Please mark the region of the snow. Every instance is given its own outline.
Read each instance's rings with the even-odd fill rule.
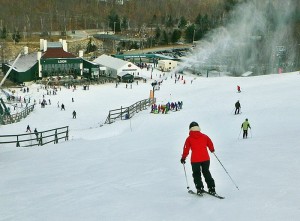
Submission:
[[[84,90],[80,87],[74,91],[64,88],[55,95],[45,95],[46,100],[51,99],[52,104],[42,108],[38,105],[27,118],[18,123],[0,127],[0,134],[24,134],[28,124],[39,131],[70,125],[70,141],[36,147],[18,148],[12,146],[0,145],[0,220],[10,221],[61,220],[103,220],[160,221],[203,220],[222,221],[227,220],[260,221],[294,221],[299,219],[300,209],[298,188],[300,184],[299,173],[300,142],[298,136],[300,132],[299,103],[297,98],[300,94],[300,74],[294,73],[249,77],[225,77],[207,78],[184,75],[185,85],[182,80],[175,82],[168,72],[159,90],[154,92],[160,104],[170,101],[183,101],[183,109],[166,115],[149,113],[150,109],[138,113],[130,120],[117,121],[110,125],[98,126],[105,122],[109,110],[128,106],[149,97],[152,80],[159,80],[161,72],[154,70],[153,79],[150,79],[151,72],[144,69],[141,73],[149,78],[147,83],[132,84],[132,89],[121,84],[116,88],[114,82],[103,85],[91,86],[89,90]],[[197,121],[203,133],[209,135],[214,143],[217,156],[225,167],[225,171],[214,155],[210,153],[211,159],[211,172],[216,184],[217,193],[227,198],[222,200],[206,195],[202,198],[187,193],[184,171],[180,159],[184,142],[188,134],[188,126],[191,121]],[[247,139],[241,139],[240,126],[247,117],[252,128]],[[46,91],[41,89],[37,92],[38,85],[31,85],[28,96],[38,101]],[[189,187],[194,189],[189,159],[186,166]],[[240,99],[242,114],[233,115],[234,103]],[[65,103],[66,111],[61,111],[56,102]],[[73,110],[77,111],[77,119],[72,119]],[[240,85],[242,92],[236,93],[236,85]],[[235,186],[227,174],[232,177],[239,190]],[[18,92],[22,97],[24,92]]]

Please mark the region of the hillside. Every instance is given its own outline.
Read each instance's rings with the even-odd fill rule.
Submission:
[[[184,75],[185,85],[182,79],[175,84],[173,76],[167,72],[160,89],[155,94],[158,104],[164,104],[169,101],[183,101],[183,110],[166,114],[151,114],[149,109],[139,113],[129,120],[117,121],[112,124],[99,127],[105,120],[109,109],[130,105],[137,101],[148,97],[151,88],[150,71],[143,70],[141,75],[149,79],[147,83],[134,84],[131,90],[121,83],[117,89],[114,84],[92,86],[87,92],[78,87],[74,92],[70,89],[64,88],[55,95],[45,95],[46,100],[51,99],[53,105],[48,105],[44,108],[37,107],[26,119],[16,124],[0,127],[1,134],[24,133],[27,125],[40,131],[54,127],[70,125],[70,141],[40,147],[24,148],[1,146],[0,151],[0,206],[0,219],[8,221],[63,220],[78,220],[171,221],[194,220],[200,219],[216,221],[220,220],[265,221],[296,221],[300,214],[299,206],[296,202],[300,197],[298,189],[300,182],[297,176],[300,172],[297,160],[300,156],[299,145],[299,103],[294,100],[300,96],[299,84],[300,80],[300,73],[291,73],[253,77],[227,77],[207,78]],[[188,194],[186,187],[194,188],[189,159],[186,165],[188,185],[180,160],[184,141],[188,134],[188,126],[191,121],[198,121],[202,132],[210,136],[214,143],[216,154],[240,190],[236,188],[216,158],[211,154],[211,172],[216,184],[216,191],[227,198],[220,200],[206,195],[202,198]],[[240,126],[247,117],[252,127],[248,139],[241,139]],[[29,97],[40,100],[46,92],[37,85],[31,85]],[[241,115],[232,115],[234,104],[239,99],[243,110]],[[67,111],[62,111],[55,105],[58,101],[65,104]],[[153,80],[159,80],[160,72],[154,69]],[[72,119],[72,110],[77,110],[77,119]],[[240,85],[243,93],[236,93],[236,85]],[[71,101],[72,96],[76,102]]]

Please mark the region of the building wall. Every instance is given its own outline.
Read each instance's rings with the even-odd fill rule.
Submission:
[[[42,76],[45,77],[52,76],[71,75],[81,75],[82,73],[81,66],[82,62],[82,58],[67,58],[63,59],[55,58],[49,58],[47,59],[41,59],[40,64],[41,62],[42,70]]]
[[[158,64],[157,68],[160,70],[165,71],[170,71],[176,68],[177,66],[177,61],[167,60],[160,60],[159,62],[158,60]]]
[[[119,72],[115,69],[114,69],[107,67],[106,74],[108,77],[117,78],[117,74]]]
[[[33,67],[28,70],[24,72],[17,72],[16,70],[12,69],[8,77],[8,79],[16,83],[20,83],[32,81],[37,80],[39,79],[38,74],[38,63],[36,63]],[[9,70],[10,67],[6,65],[5,65],[4,69],[5,73]]]

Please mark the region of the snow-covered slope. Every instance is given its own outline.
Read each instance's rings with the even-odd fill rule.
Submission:
[[[110,125],[98,126],[105,121],[109,110],[131,105],[137,101],[147,98],[151,89],[150,80],[146,83],[133,84],[132,89],[127,89],[123,83],[116,89],[114,84],[91,86],[89,91],[85,91],[80,88],[74,91],[64,88],[55,96],[45,96],[53,104],[43,109],[39,107],[25,119],[19,123],[0,127],[0,134],[16,134],[25,132],[27,124],[39,131],[65,125],[70,125],[70,140],[64,143],[52,144],[40,147],[20,148],[0,146],[0,220],[10,221],[61,220],[109,220],[164,221],[200,220],[282,221],[294,221],[299,219],[300,209],[298,188],[300,184],[299,175],[300,142],[298,137],[300,133],[299,103],[300,91],[300,76],[297,72],[279,75],[272,75],[247,78],[196,78],[185,75],[186,85],[181,81],[175,83],[168,73],[159,90],[155,94],[160,104],[170,101],[183,101],[183,110],[165,115],[149,113],[149,109],[139,113],[130,120],[118,121]],[[237,189],[215,157],[211,154],[211,172],[216,184],[217,193],[226,197],[223,201],[207,195],[201,198],[188,194],[183,167],[180,163],[181,154],[184,141],[188,134],[188,126],[191,121],[197,121],[203,132],[210,136],[214,143],[217,155],[239,188]],[[249,119],[252,129],[247,140],[241,140],[240,127],[245,118]],[[30,87],[32,99],[41,99],[45,90],[36,90],[37,84]],[[239,99],[243,110],[241,115],[233,115],[234,103]],[[189,186],[194,189],[189,160],[186,165]],[[58,101],[65,104],[67,111],[61,111],[57,106]],[[236,93],[236,85],[240,85],[243,93]],[[77,119],[72,119],[72,110],[77,111]],[[154,75],[155,80],[159,78],[160,74],[157,70]],[[145,76],[150,76],[150,72],[143,71]],[[71,101],[72,96],[76,102]]]

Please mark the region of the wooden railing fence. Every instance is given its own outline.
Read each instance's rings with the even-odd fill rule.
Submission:
[[[11,144],[15,144],[16,147],[23,147],[38,146],[42,146],[52,142],[55,144],[57,144],[59,140],[65,139],[63,140],[67,141],[69,137],[69,126],[64,126],[66,127],[62,127],[48,130],[35,133],[30,133],[14,135],[0,135],[0,148],[2,143],[4,145]]]
[[[150,99],[146,99],[139,101],[132,105],[128,107],[122,107],[118,109],[110,110],[107,118],[105,122],[105,124],[110,124],[114,122],[115,120],[119,119],[123,120],[124,119],[128,119],[132,118],[134,114],[146,109],[154,103],[155,103],[155,99],[149,98]]]
[[[18,122],[22,119],[27,117],[29,114],[30,113],[34,110],[34,105],[30,105],[32,106],[27,107],[19,113],[14,114],[10,115],[6,115],[0,116],[0,124],[4,125],[8,124],[12,124],[13,123]]]

